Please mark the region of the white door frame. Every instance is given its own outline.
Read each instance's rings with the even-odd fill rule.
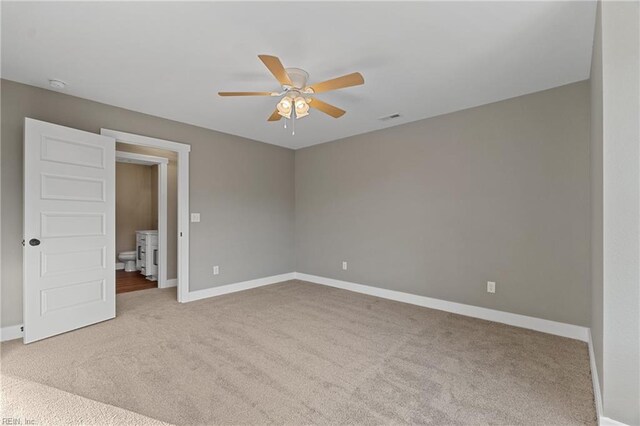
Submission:
[[[167,255],[168,251],[167,234],[167,171],[168,159],[163,157],[154,156],[116,150],[115,157],[117,162],[150,166],[158,166],[158,178],[157,182],[158,188],[158,198],[157,202],[158,206],[158,252],[159,256],[158,273],[158,288],[165,288],[170,286],[167,283]]]
[[[177,196],[178,210],[177,214],[178,218],[178,245],[177,250],[178,254],[177,271],[177,294],[178,302],[188,302],[189,282],[189,161],[190,145],[108,129],[102,128],[100,132],[102,135],[114,137],[117,142],[121,142],[129,144],[161,149],[172,151],[178,153],[178,181]]]

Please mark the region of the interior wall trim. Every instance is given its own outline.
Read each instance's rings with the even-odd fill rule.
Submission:
[[[603,407],[602,400],[601,391],[599,383],[599,379],[593,344],[591,331],[589,329],[588,338],[588,345],[590,364],[590,369],[591,373],[595,404],[597,417],[602,420],[603,417]]]
[[[188,292],[186,296],[186,302],[189,302],[206,298],[213,297],[245,290],[290,280],[294,279],[296,273],[292,272],[283,274],[246,281],[226,285]]]
[[[189,302],[250,289],[295,279],[317,284],[325,285],[374,296],[467,316],[497,322],[579,340],[589,343],[589,351],[596,402],[596,406],[600,415],[602,409],[599,386],[596,375],[595,362],[589,328],[485,308],[416,295],[359,284],[297,272],[292,272],[266,277],[189,292],[185,301]],[[9,340],[22,337],[21,325],[1,328],[1,341]],[[168,280],[173,284],[174,280]]]
[[[170,279],[166,280],[166,282],[164,288],[175,287],[177,287],[177,282],[178,282],[177,278],[173,278],[175,279]]]
[[[22,339],[23,335],[22,324],[17,325],[4,327],[0,328],[0,342],[3,342],[16,339]]]
[[[453,302],[391,290],[339,280],[296,272],[294,278],[313,283],[325,285],[383,298],[472,317],[506,324],[587,342],[589,341],[589,328],[585,327],[528,316],[496,310]]]
[[[599,417],[599,426],[628,426],[627,424],[619,422],[613,419],[606,417]]]
[[[588,337],[588,346],[593,390],[597,417],[599,426],[628,426],[625,424],[604,416],[603,413],[603,403],[597,367],[593,345],[591,330],[589,328]]]

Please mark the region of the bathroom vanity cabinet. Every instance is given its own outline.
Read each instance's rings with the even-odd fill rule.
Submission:
[[[136,231],[136,267],[146,278],[153,281],[157,281],[158,269],[158,230],[143,230],[141,231]]]

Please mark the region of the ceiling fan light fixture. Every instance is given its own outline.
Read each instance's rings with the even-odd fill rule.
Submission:
[[[306,101],[301,97],[297,97],[295,100],[295,102],[296,110],[304,108],[305,105],[306,107]]]
[[[291,118],[291,111],[287,112],[289,113],[284,113],[280,111],[277,112],[283,117],[289,119]]]
[[[309,112],[309,106],[307,102],[304,98],[299,96],[295,98],[294,103],[295,101],[295,109],[296,117],[299,118],[309,115],[308,110]]]
[[[273,122],[279,121],[283,117],[292,120],[292,125],[296,118],[301,118],[309,115],[310,108],[318,110],[334,118],[342,117],[346,111],[311,96],[311,95],[364,84],[364,78],[360,73],[356,72],[310,85],[306,85],[310,75],[304,70],[297,68],[285,68],[278,57],[270,55],[258,55],[259,58],[279,83],[282,88],[280,92],[217,92],[221,96],[268,96],[279,97],[285,95],[277,103],[276,108],[266,121]]]
[[[279,114],[284,117],[289,118],[291,117],[292,108],[293,104],[293,100],[290,96],[285,96],[279,101],[277,105],[277,109]]]

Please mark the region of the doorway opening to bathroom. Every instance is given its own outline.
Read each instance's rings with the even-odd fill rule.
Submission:
[[[171,282],[167,275],[175,275],[177,257],[176,253],[177,239],[167,238],[167,234],[176,235],[175,228],[177,227],[176,206],[177,175],[175,171],[177,164],[176,154],[170,151],[138,146],[124,143],[116,143],[116,150],[116,293],[120,293],[153,288],[162,288],[170,286]],[[172,256],[166,252],[172,252]]]
[[[157,166],[158,183],[157,254],[157,284],[158,288],[177,287],[176,296],[178,302],[184,303],[190,301],[189,282],[189,163],[190,145],[161,139],[102,128],[99,134],[115,139],[117,156],[132,158],[137,157],[138,161],[153,161]],[[152,233],[150,239],[145,238],[144,243],[155,242]],[[162,182],[167,182],[163,190]],[[149,249],[151,254],[153,257],[153,249]],[[141,231],[156,231],[147,229]],[[145,259],[147,254],[145,248]]]

